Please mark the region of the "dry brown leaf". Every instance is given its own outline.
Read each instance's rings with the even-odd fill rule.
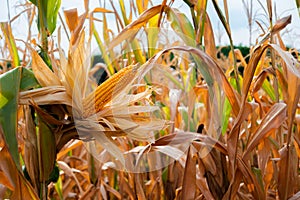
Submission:
[[[271,183],[273,176],[274,170],[273,165],[273,161],[269,160],[268,159],[264,174],[263,178],[265,186],[265,191],[267,191]]]
[[[247,147],[247,148],[244,153],[243,158],[249,159],[248,158],[248,157],[252,150],[259,144],[260,140],[267,136],[270,132],[271,130],[279,128],[285,120],[286,118],[286,104],[282,103],[276,103],[271,107],[269,111],[262,120],[261,123],[255,133],[253,133],[254,136]]]
[[[84,143],[80,140],[75,140],[70,144],[65,146],[65,148],[60,151],[57,155],[57,160],[59,160],[69,152],[78,147],[82,146],[83,144]]]
[[[234,52],[237,60],[241,60],[240,61],[242,65],[242,66],[246,67],[247,65],[246,61],[243,55],[242,54],[241,50],[239,49],[234,49]]]
[[[134,176],[135,183],[136,195],[139,200],[146,200],[146,197],[144,192],[142,179],[142,174],[140,173],[135,173]]]
[[[174,47],[167,48],[159,52],[146,63],[156,63],[157,60],[164,54],[173,50],[177,51],[181,51],[191,53],[196,56],[200,58],[200,59],[203,63],[204,64],[208,66],[207,69],[214,80],[218,83],[219,87],[221,87],[226,95],[232,107],[234,115],[237,116],[240,110],[240,101],[237,95],[234,91],[223,71],[219,65],[209,56],[204,52],[196,48],[185,46],[172,46]],[[154,65],[149,65],[149,67],[145,68],[145,72],[143,72],[144,74],[148,72],[153,66]]]
[[[123,41],[127,39],[136,34],[139,29],[140,28],[148,22],[149,20],[150,19],[159,13],[161,9],[161,5],[156,5],[158,6],[154,6],[149,9],[145,11],[139,16],[137,20],[134,21],[124,28],[111,42],[107,48],[109,51]]]
[[[30,105],[32,101],[38,105],[57,104],[63,104],[67,105],[72,106],[72,102],[70,98],[71,97],[66,94],[66,90],[64,87],[58,86],[52,86],[48,87],[45,87],[32,90],[24,91],[25,92],[20,92],[20,95],[19,104],[26,105]]]
[[[249,188],[250,191],[256,199],[263,196],[263,189],[260,185],[258,181],[252,172],[250,164],[239,157],[238,158],[238,166],[239,172],[235,178],[237,179],[244,179],[245,181],[245,182]],[[240,180],[239,181],[235,181],[236,186],[239,187],[239,184]]]
[[[161,137],[154,142],[151,146],[163,146],[171,144],[174,145],[181,144],[189,142],[191,142],[197,138],[197,134],[195,133],[188,133],[184,132],[186,133],[181,133],[169,134],[165,136]]]
[[[266,70],[263,70],[257,77],[253,85],[251,92],[253,94],[259,91],[261,88],[268,74]]]
[[[105,8],[95,7],[97,8],[95,8],[90,12],[95,13],[114,13],[114,11],[109,10]]]
[[[32,55],[31,53],[32,59],[32,69],[34,73],[36,79],[37,79],[41,86],[45,87],[46,86],[60,86],[62,85],[57,75],[52,71],[50,69],[45,63],[41,57],[40,57],[36,51],[32,50]]]
[[[78,15],[77,8],[72,8],[74,9],[64,10],[64,14],[66,19],[66,22],[71,33],[73,32],[78,25]]]
[[[32,184],[37,187],[39,170],[38,167],[38,156],[37,141],[37,137],[36,128],[31,114],[31,110],[29,106],[24,106],[25,119],[26,125],[26,136],[24,154],[27,156],[24,156],[24,160],[26,168],[31,179]],[[36,187],[36,191],[38,191]]]
[[[241,111],[237,117],[233,126],[228,137],[227,142],[227,149],[230,163],[232,164],[231,169],[234,170],[234,166],[236,163],[236,159],[238,148],[237,144],[239,135],[239,132],[240,126],[245,119],[247,118],[250,113],[252,113],[252,107],[248,104],[243,101],[244,103],[243,105],[242,103]]]
[[[288,123],[288,130],[287,143],[288,145],[291,143],[293,131],[294,122],[295,116],[297,109],[300,97],[300,78],[296,76],[292,73],[289,71],[288,70],[287,76],[288,92],[287,103]]]
[[[62,171],[64,171],[65,174],[72,177],[74,179],[77,186],[81,194],[82,192],[83,194],[83,190],[79,181],[73,171],[75,170],[71,168],[70,167],[70,166],[63,161],[57,161],[57,163],[59,167]]]
[[[199,152],[198,152],[200,156],[202,155],[206,155],[201,157],[203,158],[201,158],[201,159],[207,171],[211,173],[212,175],[216,176],[218,172],[217,169],[217,167],[215,161],[212,156],[210,151],[211,150],[206,147],[202,147],[204,148],[201,148]]]
[[[298,182],[298,172],[297,174],[298,167],[298,163],[293,161],[297,160],[297,155],[295,151],[295,149],[293,145],[288,146],[290,147],[284,146],[280,151],[280,160],[279,167],[278,186],[278,190],[279,198],[282,199],[286,199],[290,197],[298,190],[297,188],[297,184],[294,184]]]
[[[30,184],[25,178],[22,173],[22,172],[18,171],[17,167],[16,167],[14,162],[12,159],[7,147],[5,145],[0,151],[1,162],[0,163],[0,169],[1,175],[5,175],[5,178],[0,178],[0,182],[9,188],[12,189],[12,194],[10,198],[13,199],[30,199],[37,200],[39,199],[33,188],[32,188]]]
[[[208,14],[205,15],[206,17],[204,29],[204,38],[205,50],[207,54],[215,60],[217,60],[217,52],[215,42],[214,35],[215,35],[213,31],[212,25]]]
[[[128,195],[130,199],[134,199],[136,198],[135,194],[133,190],[130,186],[130,185],[127,180],[126,180],[124,176],[124,172],[120,172],[120,186],[122,187],[121,190],[121,192],[122,190],[124,194],[122,195],[121,193],[123,199],[123,195],[126,194]]]
[[[205,173],[205,168],[202,162],[199,158],[198,156],[198,166],[200,174],[199,177],[200,175],[199,179],[197,176],[196,183],[196,184],[199,189],[206,199],[214,199],[213,195],[212,195],[208,186],[206,178],[204,176],[206,172]]]
[[[14,186],[10,179],[9,175],[8,177],[7,175],[4,171],[3,172],[1,168],[0,171],[0,181],[1,179],[0,183],[4,186],[8,188],[8,189],[12,191],[14,190]]]
[[[214,148],[218,151],[219,151],[225,155],[227,155],[228,154],[227,149],[227,147],[222,143],[218,140],[209,136],[204,135],[200,134],[197,136],[197,140],[201,141],[200,142],[196,141],[193,141],[193,145],[200,153],[200,151],[204,144],[205,146]]]
[[[105,186],[105,188],[106,190],[111,193],[118,199],[122,199],[121,196],[121,194],[115,189],[104,182],[101,183]]]
[[[64,120],[59,120],[54,117],[40,107],[34,102],[31,102],[31,104],[36,112],[47,124],[56,125],[63,125],[70,124],[71,122],[67,120],[63,119]]]
[[[195,156],[191,147],[190,146],[187,153],[187,157],[184,172],[182,187],[181,198],[183,200],[191,200],[195,199],[196,187],[196,166],[197,156]]]
[[[271,148],[269,139],[267,137],[263,139],[262,138],[257,147],[257,157],[258,167],[261,171],[262,176],[264,176],[267,163],[268,163],[270,156],[270,154],[272,150]],[[274,134],[274,130],[275,131],[274,129],[270,135]]]
[[[264,46],[266,47],[270,46],[271,47],[276,51],[286,64],[287,69],[293,74],[299,78],[300,78],[300,65],[299,61],[292,56],[292,54],[286,51],[285,51],[278,46],[279,45],[273,44],[269,44],[268,46]]]
[[[292,17],[292,15],[291,15],[284,17],[276,21],[275,25],[272,28],[271,33],[273,34],[277,34],[280,30],[284,29],[287,25],[291,23]]]
[[[94,185],[89,185],[89,186],[80,197],[79,200],[91,199],[91,198],[96,196],[98,190],[96,189]],[[100,191],[101,193],[101,188]],[[104,199],[106,200],[105,197]]]
[[[244,75],[242,91],[241,110],[240,108],[239,113],[235,120],[234,125],[231,130],[229,136],[227,140],[229,159],[232,171],[232,178],[235,178],[235,171],[238,148],[237,144],[239,135],[239,130],[242,123],[251,112],[252,108],[248,106],[247,102],[246,102],[248,95],[248,94],[256,68],[264,51],[267,47],[265,46],[258,46],[254,51],[246,68],[245,67]],[[236,181],[241,181],[237,179],[231,181],[231,185],[230,187],[237,184]],[[231,195],[229,190],[228,196],[229,195],[230,196]]]
[[[203,178],[199,178],[201,179],[197,180],[197,186],[200,190],[202,194],[196,198],[194,199],[198,200],[209,199],[213,200],[214,198],[210,192],[208,187],[207,184],[206,180]]]

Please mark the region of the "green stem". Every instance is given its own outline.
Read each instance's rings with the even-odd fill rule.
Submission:
[[[41,0],[38,0],[38,14],[40,26],[40,31],[39,29],[41,36],[41,42],[43,50],[47,53],[48,53],[48,39],[47,28],[45,24],[45,22],[43,16],[43,12]]]

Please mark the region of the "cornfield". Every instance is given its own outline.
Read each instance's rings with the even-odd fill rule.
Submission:
[[[275,17],[275,3],[271,0],[265,0],[265,26],[257,21],[262,33],[251,47],[247,56],[234,46],[229,17],[230,7],[227,1],[207,0],[115,1],[82,1],[84,12],[79,14],[77,9],[61,9],[61,0],[30,0],[20,2],[18,6],[23,11],[7,22],[1,22],[0,46],[0,199],[177,199],[256,199],[263,200],[300,199],[300,66],[298,49],[286,46],[281,34],[291,22],[292,16]],[[213,28],[207,8],[208,4],[212,5],[229,41],[230,51],[228,55],[221,54],[222,47],[216,45],[215,38],[216,32]],[[15,37],[12,24],[20,17],[26,18],[28,25],[27,40]],[[243,0],[251,34],[253,21],[252,0]],[[180,1],[191,13],[184,12],[173,4]],[[294,8],[300,10],[300,2],[296,0]],[[37,26],[37,36],[31,31]],[[90,4],[100,5],[91,10]],[[99,55],[95,55],[94,45]]]

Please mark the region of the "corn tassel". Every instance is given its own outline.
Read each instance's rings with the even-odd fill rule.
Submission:
[[[108,103],[112,100],[113,95],[117,95],[118,94],[132,81],[135,76],[137,72],[137,65],[131,65],[129,66],[124,68],[112,76],[104,82],[99,86],[83,100],[83,104],[84,112],[83,116],[86,117],[90,116],[98,112]]]

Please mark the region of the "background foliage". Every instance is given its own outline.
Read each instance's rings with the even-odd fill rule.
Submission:
[[[100,6],[90,11],[88,0],[83,1],[85,12],[79,16],[76,8],[59,12],[60,0],[36,0],[26,2],[22,5],[29,24],[28,37],[23,47],[17,46],[11,27],[13,20],[1,23],[1,39],[4,44],[1,48],[0,73],[0,198],[21,199],[298,199],[300,195],[299,168],[300,146],[300,120],[299,116],[300,67],[298,51],[286,47],[280,33],[291,21],[291,15],[276,20],[272,0],[267,0],[266,12],[268,28],[253,47],[237,47],[233,45],[228,13],[227,1],[223,1],[224,7],[220,7],[217,1],[212,0],[216,12],[230,42],[229,47],[219,47],[215,45],[214,32],[207,11],[207,1],[184,0],[190,9],[190,16],[173,6],[173,1],[164,0],[155,5],[150,1],[110,1],[100,2]],[[91,42],[96,42],[101,55],[100,59],[91,55]],[[67,35],[69,46],[67,51],[61,48],[61,34]],[[118,32],[113,32],[107,16],[114,17]],[[31,27],[37,25],[39,32],[38,41],[32,36]],[[56,27],[57,20],[61,20],[63,26]],[[52,35],[56,28],[58,33],[57,38]],[[245,4],[250,11],[252,4]],[[95,13],[101,14],[101,18],[96,17]],[[247,13],[250,21],[253,17]],[[112,9],[106,8],[109,3]]]

